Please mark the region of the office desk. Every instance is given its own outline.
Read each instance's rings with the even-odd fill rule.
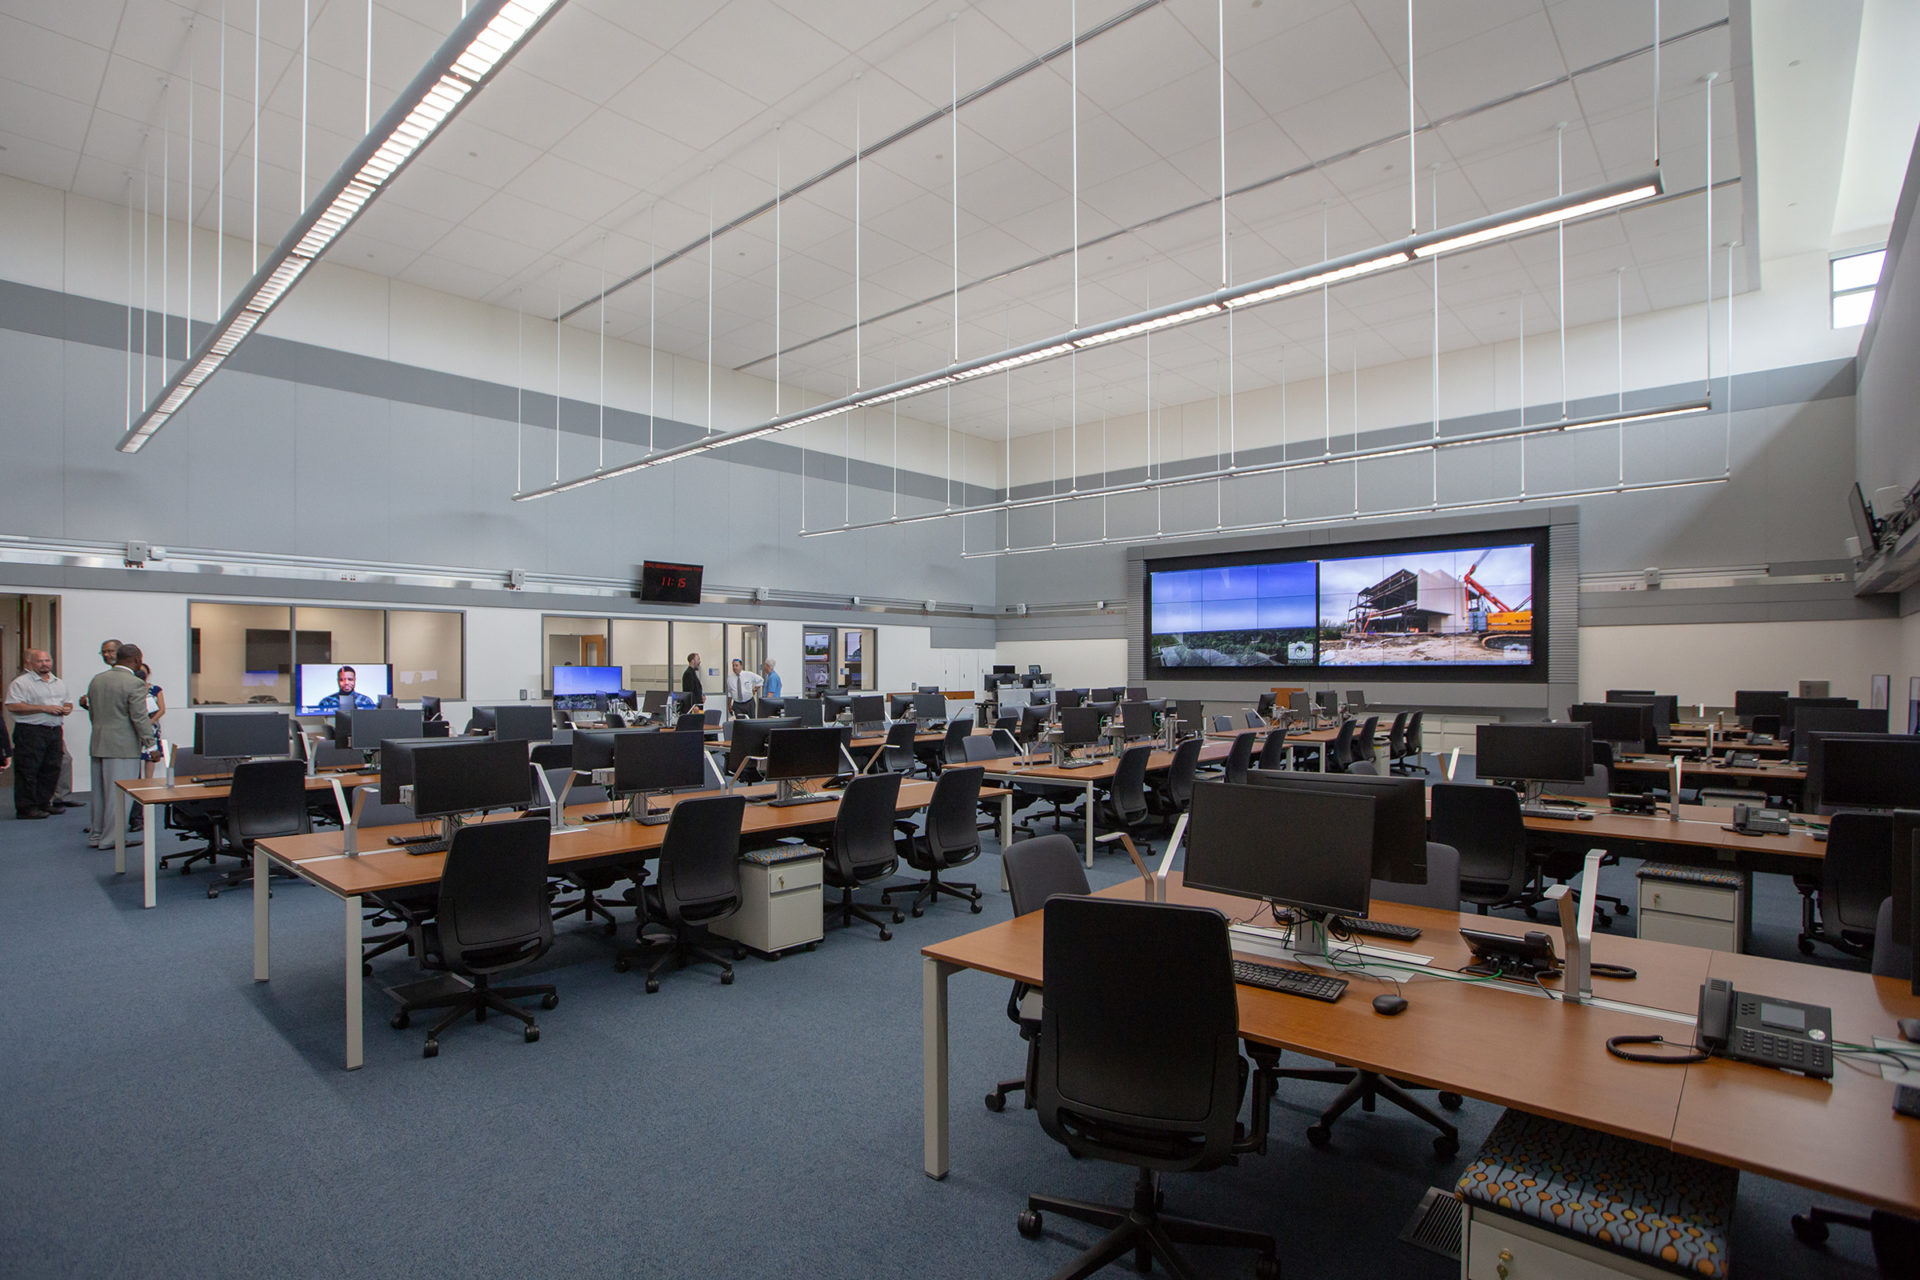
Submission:
[[[163,778],[119,780],[115,785],[143,807],[144,908],[153,908],[157,902],[157,830],[160,825],[160,809],[172,803],[224,799],[230,795],[231,785],[227,782],[201,784],[187,778],[170,783]],[[362,771],[348,772],[321,771],[308,777],[305,785],[308,792],[327,791],[335,779],[348,789],[363,783],[378,783],[378,772]],[[115,833],[115,874],[124,874],[126,869],[125,826]]]
[[[1808,826],[1825,826],[1824,819],[1812,820],[1805,826],[1797,825],[1787,834],[1748,836],[1730,830],[1733,808],[1725,806],[1681,805],[1679,823],[1664,815],[1617,814],[1598,809],[1591,820],[1562,820],[1528,817],[1523,820],[1528,831],[1561,838],[1576,846],[1649,844],[1660,846],[1659,857],[1665,861],[1742,871],[1788,874],[1818,874],[1827,845],[1813,838]]]
[[[445,853],[417,855],[386,845],[387,836],[430,834],[437,824],[413,823],[359,831],[359,856],[344,853],[344,832],[335,830],[256,841],[254,853],[254,980],[270,980],[269,865],[279,865],[343,901],[345,980],[345,1065],[349,1071],[362,1066],[362,897],[437,883],[444,869]],[[621,819],[571,828],[550,840],[549,867],[656,853],[669,828]],[[819,803],[776,808],[749,803],[741,826],[744,837],[788,834],[833,824],[840,806],[837,798]],[[935,784],[910,780],[903,782],[895,811],[906,814],[929,804]],[[568,807],[570,821],[606,809],[599,804]],[[772,796],[771,787],[740,788],[750,799]],[[985,796],[1002,795],[1004,824],[1009,811],[1004,793],[982,790]],[[699,793],[665,797],[666,807]]]
[[[1891,1115],[1892,1087],[1877,1074],[1840,1065],[1831,1084],[1720,1058],[1687,1067],[1624,1062],[1605,1052],[1605,1039],[1618,1033],[1689,1037],[1699,983],[1709,976],[1729,977],[1739,988],[1832,1006],[1837,1038],[1857,1042],[1894,1033],[1894,1018],[1920,1014],[1920,1001],[1895,980],[1675,945],[1601,936],[1594,939],[1595,960],[1633,965],[1643,976],[1631,982],[1594,981],[1596,998],[1623,1004],[1568,1005],[1504,984],[1469,985],[1432,977],[1404,977],[1410,1008],[1397,1018],[1382,1018],[1371,1010],[1372,981],[1356,976],[1342,1000],[1329,1004],[1243,986],[1236,988],[1242,1038],[1445,1089],[1776,1177],[1910,1215],[1920,1214],[1920,1122]],[[924,1171],[939,1179],[949,1170],[947,983],[953,973],[971,968],[1039,985],[1044,915],[1038,912],[923,948]],[[1435,967],[1455,967],[1465,956],[1458,925],[1521,934],[1526,923],[1378,903],[1379,918],[1418,925],[1426,932],[1409,948],[1435,957]],[[1246,901],[1186,889],[1172,876],[1168,898],[1245,914]],[[1130,898],[1143,892],[1137,879],[1102,891],[1100,896]]]
[[[1017,757],[1006,757],[982,762],[989,777],[1000,777],[1022,782],[1067,788],[1077,786],[1083,787],[1087,812],[1083,860],[1086,866],[1092,867],[1095,838],[1093,807],[1098,786],[1111,781],[1117,771],[1119,756],[1108,756],[1091,765],[1079,768],[1060,768],[1049,763],[1025,764]],[[1230,751],[1230,743],[1211,741],[1203,745],[1200,757],[1202,764],[1223,759]],[[1157,748],[1149,758],[1148,774],[1163,771],[1171,766],[1175,753]],[[1010,830],[1003,830],[1002,844],[1003,850],[1010,839]]]
[[[1716,762],[1686,761],[1683,765],[1683,787],[1689,779],[1718,778],[1773,784],[1799,792],[1806,779],[1805,767],[1786,763],[1770,764],[1763,762],[1755,766],[1731,766]],[[1671,764],[1668,758],[1629,757],[1610,766],[1615,772],[1664,778],[1670,776]]]
[[[1715,752],[1732,749],[1757,755],[1769,759],[1785,759],[1790,753],[1790,746],[1782,741],[1766,744],[1750,744],[1742,740],[1730,738],[1724,735],[1715,735]],[[1662,750],[1704,750],[1708,744],[1705,736],[1677,735],[1661,738]]]

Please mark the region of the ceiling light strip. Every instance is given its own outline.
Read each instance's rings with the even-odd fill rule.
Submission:
[[[1103,498],[1231,480],[1375,461],[1402,456],[1437,455],[1440,450],[1499,443],[1546,435],[1705,413],[1711,410],[1710,400],[1701,399],[1640,410],[1534,424],[1528,426],[1429,438],[1406,444],[1387,445],[1258,464],[1233,466],[1171,476],[1167,475],[1063,493],[1043,493],[960,508],[952,508],[803,532],[803,538],[933,521],[951,517],[993,514],[1094,498]],[[1616,486],[1608,484],[1603,491],[1612,493]]]
[[[564,0],[487,0],[476,4],[314,199],[195,349],[116,445],[121,453],[137,453],[287,294],[307,268],[329,248],[374,198],[464,105],[471,96],[551,15]]]
[[[757,426],[714,435],[637,460],[513,495],[515,502],[543,498],[875,404],[895,400],[1162,329],[1216,317],[1230,309],[1259,304],[1405,265],[1424,257],[1536,231],[1568,219],[1590,216],[1659,196],[1661,185],[1658,172],[1552,199],[1254,281],[1102,323],[836,399],[815,408],[777,417]]]

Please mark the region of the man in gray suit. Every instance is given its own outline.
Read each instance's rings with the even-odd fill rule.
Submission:
[[[147,684],[135,673],[143,658],[138,645],[122,644],[111,667],[91,680],[86,698],[92,723],[90,753],[92,769],[89,844],[96,849],[111,848],[126,825],[129,799],[114,784],[139,778],[141,758],[157,748],[157,736],[146,711]]]

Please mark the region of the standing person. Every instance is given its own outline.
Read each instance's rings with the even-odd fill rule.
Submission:
[[[53,795],[58,782],[63,746],[63,723],[74,707],[64,681],[52,673],[51,654],[41,648],[27,651],[27,669],[10,684],[4,709],[14,716],[15,759],[14,782],[16,817],[24,819],[42,819],[52,816]]]
[[[681,684],[681,691],[692,696],[696,699],[703,699],[704,693],[699,671],[700,655],[696,652],[688,654],[686,667],[683,672]]]
[[[63,756],[60,785],[56,788],[55,800],[62,808],[80,807],[79,802],[71,798],[72,761],[69,755],[65,755],[63,738]],[[107,638],[101,642],[99,653],[105,669],[111,670],[115,664],[120,642],[114,638]],[[83,693],[77,701],[81,709],[90,711],[88,697]]]
[[[4,716],[0,716],[0,770],[8,767],[13,751],[10,734]]]
[[[775,661],[769,658],[762,663],[762,695],[769,700],[782,698],[782,685],[781,678],[775,670]]]
[[[157,739],[159,734],[162,720],[167,711],[163,687],[153,682],[150,667],[142,661],[136,673],[147,687],[146,709]],[[151,776],[153,762],[147,762],[142,771],[143,776]],[[141,811],[136,810],[134,814],[134,828],[140,825]]]
[[[114,666],[92,679],[87,692],[92,728],[89,751],[92,759],[90,845],[97,849],[111,848],[126,822],[129,799],[115,784],[140,777],[140,762],[157,748],[157,736],[147,713],[148,685],[137,673],[143,658],[137,645],[123,643],[118,650]]]
[[[744,670],[742,659],[736,658],[731,661],[726,693],[732,703],[750,702],[756,695],[760,684],[758,676]]]

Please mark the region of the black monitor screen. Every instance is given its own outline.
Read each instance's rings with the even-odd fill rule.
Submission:
[[[400,788],[414,781],[413,763],[414,753],[418,751],[462,744],[467,740],[440,737],[418,737],[407,739],[389,739],[381,741],[378,748],[381,760],[379,802],[388,805],[402,804]]]
[[[1427,827],[1425,782],[1419,778],[1258,770],[1248,771],[1249,782],[1271,788],[1368,794],[1375,797],[1372,877],[1407,884],[1425,883]]]
[[[880,695],[859,695],[851,698],[851,710],[855,724],[866,724],[879,723],[885,719],[885,701]]]
[[[1654,722],[1654,708],[1651,704],[1609,701],[1602,703],[1575,704],[1569,708],[1569,719],[1592,725],[1592,736],[1599,740],[1630,744],[1636,749],[1656,750],[1657,734]]]
[[[526,744],[520,740],[450,741],[431,750],[424,749],[412,751],[413,808],[417,817],[424,819],[526,805],[532,798],[532,776]]]
[[[783,711],[787,718],[795,719],[803,726],[819,727],[824,724],[826,707],[822,700],[815,698],[793,698],[784,700]]]
[[[552,668],[551,689],[556,696],[617,693],[622,688],[622,668],[615,666],[581,666],[563,665]]]
[[[643,729],[623,729],[619,730],[575,730],[572,740],[572,764],[576,771],[585,772],[613,767],[619,738],[650,734],[658,737],[658,731]]]
[[[496,739],[538,742],[551,740],[553,731],[552,709],[544,704],[504,704],[491,708],[493,722],[491,730]]]
[[[1008,664],[994,664],[991,669],[992,674],[1001,675],[1011,675],[1016,674],[1017,669],[1014,665]]]
[[[1651,689],[1616,689],[1606,691],[1605,700],[1609,702],[1615,702],[1627,697],[1648,697],[1656,695],[1656,691]]]
[[[1793,759],[1800,764],[1809,761],[1809,737],[1815,733],[1884,734],[1890,729],[1887,709],[1802,706],[1796,708],[1790,728],[1794,736]]]
[[[614,772],[613,791],[621,794],[704,786],[708,780],[703,735],[695,733],[643,732],[619,735],[614,745],[613,768]]]
[[[1626,691],[1608,691],[1607,702],[1643,703],[1654,706],[1656,727],[1677,724],[1679,720],[1677,695],[1643,694]]]
[[[729,775],[736,774],[749,758],[766,756],[768,735],[775,729],[800,728],[800,722],[792,717],[754,719],[735,719],[730,732],[730,745],[727,758],[727,771]]]
[[[1363,917],[1369,910],[1376,800],[1373,795],[1203,782],[1194,785],[1186,837],[1184,882],[1191,887],[1259,899],[1316,913]]]
[[[1021,742],[1031,742],[1036,739],[1048,720],[1050,708],[1045,706],[1029,706],[1021,708],[1018,735]],[[1088,708],[1081,708],[1082,712]]]
[[[766,749],[766,777],[772,781],[805,779],[836,775],[842,772],[841,757],[842,731],[837,727],[785,728],[774,730],[768,735]]]
[[[888,698],[888,719],[901,719],[906,717],[909,712],[915,708],[915,694],[890,694]]]
[[[1119,703],[1124,737],[1131,739],[1151,736],[1155,730],[1153,709],[1143,700]]]
[[[1808,768],[1808,791],[1822,806],[1869,809],[1920,808],[1920,738],[1904,735],[1871,734],[1861,735],[1815,733]]]
[[[1781,717],[1784,725],[1786,721],[1787,702],[1791,695],[1787,690],[1737,690],[1735,696],[1734,710],[1737,717],[1746,722],[1756,715],[1771,715]]]
[[[1339,707],[1339,696],[1336,690],[1327,689],[1318,691],[1314,696],[1321,709],[1329,714],[1337,714]]]
[[[1587,780],[1591,758],[1591,735],[1586,724],[1515,723],[1477,725],[1475,775],[1483,779],[1578,783]]]
[[[196,716],[193,749],[196,754],[213,758],[282,757],[289,754],[291,741],[291,719],[286,713],[277,711],[227,711],[223,712],[202,712]]]
[[[429,695],[423,695],[421,699],[421,706],[424,716],[428,719],[439,719],[442,714],[442,700],[439,696]]]
[[[1089,745],[1097,742],[1100,736],[1102,717],[1100,711],[1093,707],[1063,708],[1060,712],[1060,719],[1063,743],[1067,745]]]
[[[1088,690],[1079,689],[1063,689],[1055,689],[1055,705],[1063,709],[1080,707],[1087,699]]]
[[[374,750],[383,739],[417,738],[423,735],[424,712],[416,710],[361,710],[350,713],[337,713],[335,719],[335,745],[364,750]]]
[[[651,689],[644,692],[642,697],[641,710],[650,715],[657,716],[662,714],[668,706],[669,693],[665,690]]]
[[[1257,696],[1256,711],[1264,718],[1271,717],[1275,709],[1276,697],[1271,691]]]
[[[938,691],[928,692],[915,693],[912,704],[915,719],[922,722],[930,722],[946,719],[947,701],[944,695]]]

